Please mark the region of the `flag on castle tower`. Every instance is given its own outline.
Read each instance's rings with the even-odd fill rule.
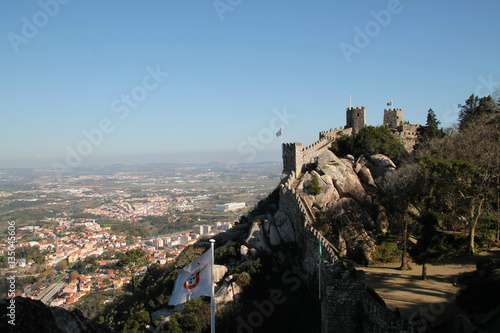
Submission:
[[[282,128],[281,126],[279,130],[276,134],[276,137],[278,137],[282,135]]]
[[[387,106],[392,106],[392,102],[387,102]]]

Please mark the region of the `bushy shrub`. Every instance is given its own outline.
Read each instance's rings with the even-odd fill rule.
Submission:
[[[235,274],[234,277],[234,282],[240,286],[243,287],[250,285],[251,281],[251,275],[246,272],[241,272],[243,273]]]
[[[316,176],[312,176],[312,179],[310,184],[308,190],[311,195],[317,195],[321,193],[322,189],[319,183],[319,181],[317,177]]]
[[[373,252],[373,256],[374,262],[379,263],[386,263],[398,261],[401,257],[401,251],[398,247],[397,242],[385,242],[376,246],[376,250]]]
[[[408,154],[407,150],[401,142],[393,135],[389,129],[384,126],[380,126],[376,127],[372,126],[366,126],[353,136],[342,135],[334,141],[331,148],[334,153],[339,156],[344,156],[348,154],[352,154],[358,156],[362,154],[366,156],[370,156],[378,153],[386,155],[398,165]]]

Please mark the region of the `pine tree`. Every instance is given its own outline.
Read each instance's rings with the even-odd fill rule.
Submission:
[[[458,119],[459,123],[459,129],[463,130],[470,124],[472,120],[483,114],[489,114],[491,115],[498,114],[499,110],[496,102],[491,96],[487,96],[480,98],[473,94],[465,101],[465,105],[458,104],[460,111]]]
[[[321,193],[322,189],[319,183],[319,181],[317,177],[316,176],[312,176],[311,185],[310,183],[309,189],[309,193],[313,195],[317,195]]]
[[[443,130],[439,128],[440,123],[431,107],[428,111],[426,126],[420,126],[417,131],[418,139],[418,144],[417,149],[428,144],[431,139],[441,138],[445,135]]]

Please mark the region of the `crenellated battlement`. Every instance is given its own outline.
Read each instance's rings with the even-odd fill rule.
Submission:
[[[325,138],[320,138],[319,140],[308,146],[304,148],[303,149],[303,153],[307,153],[311,151],[316,150],[321,147],[328,143],[329,140]]]
[[[342,135],[352,135],[365,126],[365,108],[347,108],[348,123],[346,127],[334,128],[319,133],[319,140],[307,146],[303,147],[302,143],[283,143],[283,173],[279,191],[279,210],[275,216],[275,222],[281,236],[282,230],[285,237],[282,241],[288,243],[295,243],[301,250],[300,258],[301,268],[310,275],[309,284],[318,286],[316,281],[320,281],[320,286],[323,332],[338,331],[357,331],[361,327],[368,331],[387,332],[385,331],[418,333],[423,332],[424,327],[410,325],[402,319],[394,319],[394,313],[386,307],[371,298],[370,294],[365,291],[365,282],[363,272],[356,271],[353,266],[344,267],[344,259],[341,252],[318,231],[314,226],[318,213],[299,188],[311,163],[326,150],[330,148],[332,142]],[[413,147],[419,125],[412,125],[403,121],[401,108],[384,111],[384,123],[400,140],[406,142],[405,147]],[[401,120],[400,126],[392,127],[385,123],[393,118],[386,119],[386,114]],[[360,324],[359,319],[359,310],[364,312],[364,321]],[[321,246],[321,264],[318,266],[318,255]]]
[[[401,108],[395,109],[396,108],[392,109],[384,109],[384,112],[383,125],[387,126],[390,128],[397,128],[398,126],[402,126],[404,123],[403,112]]]
[[[366,126],[366,109],[363,105],[361,108],[357,107],[356,108],[352,107],[347,108],[346,113],[346,128],[352,128],[353,133],[358,133],[360,129]]]
[[[348,135],[348,136],[352,135],[352,128],[345,128],[341,126],[341,127],[328,130],[329,131],[321,131],[319,134],[319,139],[326,138],[332,141],[336,140],[336,139],[342,135]]]
[[[350,107],[346,109],[346,126],[319,132],[319,140],[303,148],[301,143],[283,143],[283,174],[289,174],[293,171],[297,177],[299,177],[305,165],[310,163],[325,150],[330,147],[330,143],[336,140],[342,135],[352,135],[358,133],[360,129],[366,126],[366,109],[363,105],[362,107]],[[384,115],[383,124],[389,128],[392,132],[405,146],[407,150],[411,152],[416,142],[417,135],[417,131],[420,125],[410,124],[404,121],[402,108],[392,109],[384,109]]]
[[[297,175],[301,173],[303,162],[302,152],[303,148],[302,147],[302,143],[283,143],[282,147],[283,169],[283,173],[287,174],[293,172]]]

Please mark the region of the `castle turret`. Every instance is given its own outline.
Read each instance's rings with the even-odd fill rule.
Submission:
[[[302,143],[283,143],[282,148],[283,168],[283,172],[288,174],[293,171],[296,175],[300,175],[302,170],[303,160],[303,150]]]
[[[383,122],[384,126],[388,126],[390,128],[395,128],[404,124],[403,113],[402,109],[398,108],[399,109],[384,109],[384,115]]]
[[[366,126],[366,110],[364,106],[360,107],[362,108],[357,107],[355,108],[351,107],[347,108],[346,113],[346,128],[351,128],[353,129],[353,133],[358,133],[360,129]]]

